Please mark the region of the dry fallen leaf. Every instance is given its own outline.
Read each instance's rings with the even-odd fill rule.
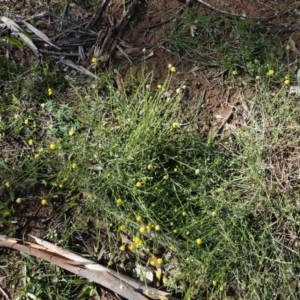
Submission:
[[[289,44],[292,51],[298,54],[299,54],[299,50],[298,50],[296,45],[294,41],[290,35],[289,40]]]
[[[232,106],[229,105],[225,107],[221,107],[215,110],[214,115],[215,119],[215,123],[213,127],[212,128],[210,135],[214,135],[218,133],[230,117],[232,113],[233,109]]]

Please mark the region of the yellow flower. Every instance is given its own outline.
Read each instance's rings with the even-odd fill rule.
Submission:
[[[173,232],[176,233],[177,233],[177,229],[174,229]]]
[[[153,258],[149,261],[150,265],[155,266],[156,266],[156,260],[157,259]]]
[[[202,240],[203,239],[199,238],[196,240],[196,242],[198,245],[202,244]]]
[[[46,199],[42,199],[41,202],[42,205],[44,206],[48,204],[48,201]]]
[[[22,199],[21,198],[17,198],[16,201],[16,203],[20,204],[22,201]]]
[[[140,233],[144,233],[146,231],[146,227],[145,226],[141,226],[139,229]]]
[[[112,266],[113,265],[113,261],[111,260],[108,262],[108,266]]]
[[[56,148],[56,144],[52,143],[51,142],[50,146],[49,146],[51,150],[55,150]]]
[[[212,217],[215,217],[216,216],[216,212],[214,210],[211,214]]]
[[[71,169],[77,169],[78,167],[78,166],[76,163],[72,163],[71,167],[73,168]]]
[[[139,214],[137,217],[136,215],[136,219],[139,223],[142,219],[142,218]]]
[[[25,119],[24,122],[25,125],[28,125],[29,121],[28,119]]]
[[[273,74],[275,73],[273,69],[270,69],[267,74],[269,76],[275,75]]]
[[[222,291],[224,290],[224,287],[222,286],[220,286],[219,290]]]
[[[176,72],[176,69],[173,65],[170,69],[171,72]]]
[[[47,92],[50,97],[53,93],[52,89],[50,88],[48,88]]]
[[[31,138],[28,142],[29,145],[32,146],[33,146],[34,142],[33,138],[32,140]]]
[[[237,75],[237,71],[235,70],[233,70],[232,73],[232,75]]]
[[[288,43],[286,46],[286,50],[290,50],[291,48],[291,47]]]
[[[290,84],[290,80],[289,79],[285,79],[284,83],[285,85],[289,85]]]
[[[73,130],[69,130],[68,135],[70,136],[74,135],[75,131]]]
[[[120,287],[121,291],[122,290],[124,289],[124,285],[121,284]]]
[[[158,258],[157,260],[157,264],[160,265],[164,264],[163,263],[163,259],[162,258]]]
[[[6,188],[10,188],[11,185],[9,181],[5,182],[5,184]]]
[[[62,189],[63,188],[63,184],[59,184],[59,188]]]
[[[136,188],[137,186],[138,188],[142,186],[142,183],[138,181],[136,184]]]
[[[144,53],[146,53],[146,48],[143,48],[142,51]]]
[[[148,170],[152,170],[153,168],[154,167],[150,164],[148,164],[147,168]]]
[[[200,173],[200,169],[196,169],[195,172],[196,175],[199,175]]]
[[[156,231],[159,231],[160,230],[160,226],[158,225],[156,225],[155,228]]]
[[[122,199],[118,198],[116,201],[117,206],[119,206],[123,203]]]
[[[123,245],[119,247],[120,252],[121,251],[125,251],[126,248],[125,245]]]
[[[216,286],[217,282],[215,280],[212,282],[213,286]]]
[[[162,281],[164,285],[167,284],[168,280],[165,276]]]
[[[163,178],[165,180],[167,180],[169,177],[169,175],[164,175]]]
[[[162,85],[158,84],[157,87],[158,89],[162,89]]]
[[[184,211],[182,213],[183,216],[186,216],[187,213]]]
[[[122,231],[125,231],[126,230],[126,226],[124,225],[122,225],[118,228]]]
[[[91,59],[92,63],[96,63],[97,62],[97,58],[95,57],[94,57]]]
[[[39,158],[39,154],[37,152],[34,156],[35,159]]]
[[[136,245],[133,244],[129,245],[129,250],[133,251],[131,252],[135,251],[135,246]]]
[[[139,238],[137,237],[136,236],[133,240],[136,245],[141,246],[143,245],[143,241]]]
[[[88,199],[92,199],[92,196],[94,196],[90,193],[88,193],[87,196]]]
[[[159,278],[159,281],[162,275],[161,271],[157,271],[155,273],[158,280]]]
[[[172,127],[173,129],[177,129],[179,126],[180,125],[176,122],[174,122],[173,124],[172,122]]]

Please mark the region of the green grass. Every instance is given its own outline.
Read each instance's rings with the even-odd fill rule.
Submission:
[[[267,37],[266,26],[256,20],[248,19],[227,18],[223,15],[210,13],[203,11],[201,7],[198,10],[193,7],[185,9],[181,16],[175,19],[169,28],[167,37],[165,41],[169,48],[177,53],[178,56],[184,59],[188,58],[194,60],[196,64],[205,67],[215,67],[224,70],[237,70],[241,73],[246,72],[255,78],[255,76],[265,76],[268,70],[276,68],[278,73],[273,78],[277,82],[281,79],[283,74],[287,71],[287,67],[282,65],[282,61],[286,58],[285,48],[282,44],[282,32],[273,33],[271,38]]]
[[[238,74],[226,76],[225,83],[240,92],[240,99],[233,112],[233,119],[237,120],[225,136],[221,133],[213,138],[199,136],[196,118],[188,118],[182,109],[183,83],[175,88],[170,71],[161,90],[152,85],[152,74],[142,74],[141,78],[132,78],[125,81],[125,91],[119,91],[114,85],[111,73],[101,75],[97,81],[81,82],[60,77],[54,66],[21,69],[3,59],[1,65],[0,146],[1,150],[0,169],[0,223],[3,233],[13,236],[24,232],[20,216],[22,212],[55,210],[58,221],[48,226],[45,238],[114,268],[132,262],[158,265],[154,257],[163,259],[163,277],[169,281],[162,287],[185,299],[245,299],[298,298],[298,271],[300,266],[298,236],[300,220],[299,213],[299,139],[300,127],[298,98],[288,94],[283,82],[286,74],[293,80],[294,64],[287,61],[285,50],[267,51],[271,41],[259,36],[257,24],[237,20],[228,20],[196,15],[187,11],[179,22],[182,29],[172,28],[170,44],[178,52],[190,47],[191,55],[198,55],[219,70],[238,70]],[[12,259],[14,265],[0,257],[1,273],[20,286],[13,299],[87,299],[100,293],[95,285],[67,273],[48,263],[40,262],[26,255],[15,255]],[[210,25],[225,26],[225,34],[240,38],[233,44],[227,44],[216,36],[219,32]],[[194,38],[183,36],[192,24],[199,26],[198,35]],[[120,238],[122,231],[134,242],[134,250]],[[242,87],[246,81],[252,92],[245,96]],[[202,46],[211,51],[200,53],[197,45],[202,41]],[[100,237],[99,231],[105,231],[108,237],[104,242]],[[138,249],[142,249],[147,259],[142,258]],[[267,75],[268,70],[275,70],[275,75]],[[44,206],[40,203],[44,198],[49,203]],[[80,235],[86,243],[79,242]],[[119,250],[124,244],[126,251]]]

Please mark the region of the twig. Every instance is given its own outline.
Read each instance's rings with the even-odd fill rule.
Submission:
[[[87,29],[93,27],[95,23],[96,23],[102,12],[107,3],[107,0],[104,0],[97,10],[96,11],[95,13],[89,22],[86,24],[85,29]]]
[[[276,18],[278,18],[292,11],[300,6],[300,5],[299,1],[297,4],[297,2],[291,5],[295,5],[295,7],[287,9],[287,10],[277,15],[272,16],[268,17],[254,17],[243,15],[238,14],[229,12],[222,10],[219,9],[207,3],[202,0],[196,0],[196,1],[214,11],[231,16],[241,18],[253,19],[258,20],[270,20]]]
[[[72,57],[76,56],[80,56],[79,55],[78,53],[68,53],[60,52],[50,51],[41,49],[39,50],[41,53],[57,56],[70,56]]]
[[[4,296],[7,300],[10,300],[9,296],[5,293],[5,292],[0,286],[0,290]]]
[[[132,64],[132,60],[131,62],[130,58],[124,50],[118,45],[116,47],[127,59],[130,63],[131,64]]]

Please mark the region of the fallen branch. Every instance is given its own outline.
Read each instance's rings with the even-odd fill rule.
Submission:
[[[141,283],[96,263],[90,260],[84,258],[70,251],[38,238],[30,235],[34,239],[37,244],[9,237],[4,235],[0,235],[0,246],[14,249],[45,260],[71,272],[95,282],[113,291],[121,296],[131,300],[132,299],[138,300],[157,299],[166,298],[170,294],[147,286]]]

